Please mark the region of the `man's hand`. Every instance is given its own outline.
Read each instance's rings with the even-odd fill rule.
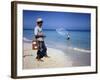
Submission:
[[[43,34],[44,33],[40,32],[36,35],[42,36]]]
[[[34,37],[38,38],[42,37],[43,38],[47,37],[44,35],[37,35]]]
[[[38,39],[40,37],[41,37],[45,38],[46,36],[41,32],[37,34]]]

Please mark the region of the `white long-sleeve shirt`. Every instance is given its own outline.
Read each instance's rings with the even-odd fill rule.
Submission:
[[[34,32],[35,36],[43,34],[42,28],[41,28],[38,26],[36,26],[34,30]],[[43,41],[43,39],[44,38],[40,37],[36,39],[39,41]]]

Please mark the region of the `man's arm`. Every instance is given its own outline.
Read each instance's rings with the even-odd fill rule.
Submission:
[[[34,35],[37,35],[38,34],[38,30],[36,26],[34,29]]]

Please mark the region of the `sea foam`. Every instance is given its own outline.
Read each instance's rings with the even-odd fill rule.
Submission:
[[[30,40],[25,37],[24,36],[23,41],[28,42],[32,42],[32,40]]]
[[[68,49],[71,49],[77,51],[89,53],[92,51],[84,49],[73,47],[68,47]]]

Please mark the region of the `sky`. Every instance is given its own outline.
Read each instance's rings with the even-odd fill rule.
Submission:
[[[27,10],[23,10],[23,21],[24,29],[34,29],[35,25],[36,27],[36,22],[37,18],[41,17],[43,20],[43,29],[54,29],[61,28],[61,27],[65,29],[72,30],[90,30],[90,24],[91,26],[90,22],[91,18],[91,14],[87,13],[78,13],[72,12],[74,13],[70,12],[58,12],[44,11],[39,11]]]

